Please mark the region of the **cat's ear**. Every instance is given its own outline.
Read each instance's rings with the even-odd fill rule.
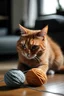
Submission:
[[[28,29],[24,27],[19,24],[20,32],[21,30],[21,35],[23,35],[27,34],[27,33],[29,29]]]
[[[47,34],[48,30],[48,25],[44,27],[37,35],[43,37],[41,36],[45,36]]]

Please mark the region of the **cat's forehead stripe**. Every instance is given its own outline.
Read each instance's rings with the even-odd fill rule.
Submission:
[[[31,37],[29,36],[24,38],[23,38],[21,42],[22,43],[28,45],[38,45],[39,44],[38,40],[39,38],[32,36]]]

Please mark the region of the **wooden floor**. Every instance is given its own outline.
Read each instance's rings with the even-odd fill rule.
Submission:
[[[26,85],[20,88],[13,88],[15,89],[8,88],[4,82],[0,82],[0,96],[64,96],[64,74],[56,74],[54,75],[48,75],[48,79],[47,83],[39,87],[34,87],[26,86]],[[6,71],[13,68],[16,68],[17,64],[17,62],[0,62],[0,80],[2,80]]]

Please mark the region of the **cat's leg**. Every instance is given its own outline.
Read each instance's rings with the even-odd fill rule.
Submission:
[[[60,69],[63,65],[63,55],[61,54],[62,55],[57,55],[53,62],[51,70],[52,69],[56,71]]]
[[[18,67],[17,68],[22,71],[25,71],[25,66],[23,65],[24,64],[19,62]]]
[[[18,69],[24,72],[25,71],[29,70],[30,69],[26,64],[19,62],[18,67]]]
[[[47,73],[48,69],[48,64],[42,64],[44,65],[37,67],[41,69],[42,69],[45,74]]]

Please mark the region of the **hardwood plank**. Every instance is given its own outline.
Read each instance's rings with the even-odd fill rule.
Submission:
[[[48,80],[47,83],[40,87],[29,87],[29,88],[26,86],[25,86],[21,88],[13,89],[6,87],[5,83],[4,82],[0,82],[0,96],[60,96],[64,96],[64,79],[64,75],[56,75],[52,76],[48,76]],[[0,81],[3,77],[3,75],[0,75]],[[55,95],[55,93],[56,93],[56,94]],[[63,95],[62,95],[62,94],[63,94]]]
[[[0,96],[64,96],[64,74],[56,74],[54,75],[48,75],[48,79],[47,83],[42,86],[38,87],[22,86],[24,87],[12,89],[7,87],[5,83],[4,82],[0,82]],[[10,61],[12,62],[0,62],[0,79],[1,81],[4,77],[5,72],[9,70],[10,69],[16,68],[17,67],[17,63],[19,62],[15,61],[17,62]]]

